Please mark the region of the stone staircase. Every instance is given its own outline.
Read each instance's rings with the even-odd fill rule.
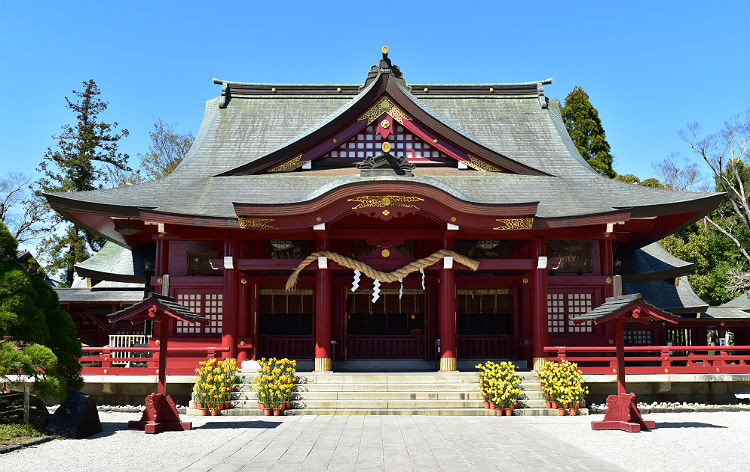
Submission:
[[[475,372],[438,373],[434,372],[384,373],[298,373],[298,381],[294,389],[292,400],[292,409],[284,411],[284,415],[432,415],[455,416],[495,416],[495,411],[485,409],[477,385],[477,377]],[[256,396],[252,388],[255,372],[238,372],[236,388],[232,393],[231,409],[221,411],[221,415],[252,416],[262,415],[262,411],[258,410]],[[513,415],[557,415],[557,410],[545,409],[536,372],[518,372],[522,382],[523,394]],[[578,414],[587,414],[586,409],[581,409]],[[195,410],[188,410],[188,414],[195,414]]]

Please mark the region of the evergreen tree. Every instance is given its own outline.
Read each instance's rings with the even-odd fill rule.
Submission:
[[[76,121],[74,125],[67,124],[63,126],[61,134],[53,137],[56,141],[55,149],[48,148],[39,167],[42,177],[36,182],[42,192],[86,191],[101,188],[111,183],[113,169],[126,172],[130,170],[127,165],[128,155],[119,153],[118,148],[119,140],[129,134],[126,128],[117,133],[118,122],[110,123],[102,121],[99,115],[107,109],[108,104],[99,98],[101,92],[93,79],[83,83],[83,91],[73,91],[75,96],[73,100],[66,97],[67,107],[76,114]],[[41,243],[40,252],[49,262],[48,269],[64,271],[64,284],[70,285],[74,277],[74,265],[89,257],[89,251],[98,251],[103,243],[103,239],[94,233],[67,223],[67,228],[63,231],[58,231]],[[59,215],[54,215],[61,222]]]
[[[30,376],[34,379],[35,390],[42,395],[54,395],[62,399],[71,391],[77,390],[81,384],[79,359],[81,355],[81,345],[69,314],[61,310],[54,290],[40,278],[30,274],[16,261],[17,243],[4,223],[0,222],[0,331],[10,339],[0,340],[0,378],[18,374]]]
[[[613,179],[616,175],[612,166],[613,160],[597,110],[591,105],[588,94],[577,85],[567,96],[561,111],[566,128],[578,151],[591,167],[600,174]]]

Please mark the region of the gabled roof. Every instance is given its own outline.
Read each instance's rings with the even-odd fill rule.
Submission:
[[[699,298],[694,292],[688,280],[687,276],[683,276],[677,279],[677,284],[675,285],[662,280],[654,281],[631,283],[623,283],[623,289],[625,293],[632,294],[637,293],[642,294],[642,298],[649,303],[659,308],[669,312],[678,314],[685,313],[698,313],[706,310],[709,305]]]
[[[159,313],[167,316],[190,324],[199,323],[207,323],[208,319],[204,316],[195,313],[182,306],[172,297],[156,294],[152,292],[145,298],[133,305],[108,315],[110,323],[123,320],[128,320],[134,323],[149,319]]]
[[[200,225],[238,228],[234,203],[260,205],[294,205],[320,198],[332,190],[354,184],[399,181],[431,186],[464,201],[487,205],[538,204],[533,225],[541,227],[568,218],[604,217],[667,218],[667,222],[646,233],[633,233],[630,244],[639,247],[699,218],[718,204],[723,195],[714,193],[680,192],[635,186],[602,177],[592,170],[578,153],[564,126],[558,102],[545,98],[541,81],[520,84],[409,86],[402,79],[382,70],[376,71],[365,87],[343,86],[295,86],[222,83],[222,96],[208,101],[202,125],[190,150],[175,171],[162,180],[110,189],[76,193],[53,193],[46,196],[54,210],[124,246],[125,238],[115,231],[112,217],[143,219],[141,212],[148,211],[151,221],[170,221],[185,216],[200,220]],[[236,175],[267,169],[271,164],[293,158],[304,140],[322,139],[338,125],[358,118],[359,107],[366,108],[381,96],[377,92],[397,95],[405,111],[454,140],[473,147],[511,172],[416,168],[414,178],[382,177],[361,177],[356,170],[279,172],[274,174]],[[678,219],[669,220],[670,215],[681,215]]]
[[[378,115],[384,112],[377,108],[385,97],[406,113],[432,130],[442,139],[447,139],[471,153],[491,163],[516,173],[531,175],[545,175],[537,169],[510,159],[488,146],[483,144],[409,93],[391,74],[380,71],[374,81],[348,103],[302,134],[265,155],[225,172],[217,176],[246,175],[255,174],[272,168],[301,155],[303,159],[313,159],[336,147],[336,139],[330,140],[340,130],[353,122],[361,121],[362,126],[369,124],[361,118],[372,111]],[[305,154],[312,147],[322,143],[322,150],[313,151],[309,157]]]
[[[578,314],[571,318],[574,323],[579,324],[586,321],[593,321],[598,324],[622,316],[630,317],[633,309],[640,308],[644,311],[644,318],[653,318],[675,323],[677,317],[643,300],[640,293],[624,295],[607,298],[603,304],[586,313]]]
[[[653,243],[633,251],[623,256],[622,261],[622,273],[623,281],[629,283],[672,279],[689,274],[693,266],[690,262],[684,261],[672,255],[657,242]]]

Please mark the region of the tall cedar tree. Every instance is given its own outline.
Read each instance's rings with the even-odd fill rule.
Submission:
[[[613,178],[617,175],[612,166],[613,158],[610,152],[610,147],[606,140],[605,133],[596,109],[591,105],[588,94],[577,85],[568,95],[565,100],[565,104],[562,108],[562,116],[568,132],[580,154],[595,171],[604,176]]]
[[[83,91],[73,91],[75,96],[74,101],[65,96],[67,107],[76,114],[76,121],[74,125],[67,124],[63,126],[61,134],[52,138],[57,140],[55,149],[48,148],[38,169],[43,176],[37,182],[38,187],[44,192],[86,191],[101,188],[110,183],[113,169],[126,172],[131,170],[127,167],[128,155],[118,153],[118,145],[121,138],[128,136],[128,129],[123,129],[117,134],[118,122],[108,123],[101,121],[99,115],[107,109],[108,104],[99,98],[100,91],[93,79],[83,83]],[[43,241],[40,249],[46,259],[50,261],[49,268],[53,270],[62,270],[65,276],[64,283],[69,286],[73,281],[75,264],[83,261],[89,257],[89,251],[95,252],[99,250],[104,241],[101,237],[87,230],[78,227],[68,222],[64,231],[59,231]]]
[[[18,374],[33,377],[35,391],[41,395],[63,398],[70,392],[78,389],[82,383],[79,373],[80,367],[81,345],[69,314],[60,309],[56,292],[40,278],[29,273],[16,261],[17,243],[4,223],[0,222],[0,333],[11,337],[0,341],[0,378]]]

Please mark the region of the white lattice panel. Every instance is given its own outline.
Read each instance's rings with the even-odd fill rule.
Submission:
[[[179,304],[196,314],[202,314],[202,294],[198,293],[182,293],[177,295],[177,300]],[[200,333],[200,324],[192,324],[177,320],[176,323],[176,334],[196,334]]]
[[[593,323],[589,321],[576,325],[573,323],[572,319],[575,315],[589,312],[593,308],[592,303],[592,293],[567,293],[567,298],[568,332],[573,333],[591,333],[593,328]]]
[[[548,316],[547,324],[549,333],[561,333],[565,332],[565,300],[564,298],[565,294],[561,293],[547,293],[547,310]]]
[[[419,161],[424,160],[447,160],[449,157],[398,124],[393,132],[386,140],[391,143],[391,154],[400,157],[404,156],[409,160]],[[353,138],[324,156],[324,158],[360,160],[370,157],[374,157],[382,153],[381,148],[383,140],[381,135],[375,133],[375,126],[368,126],[364,132],[358,134]]]

